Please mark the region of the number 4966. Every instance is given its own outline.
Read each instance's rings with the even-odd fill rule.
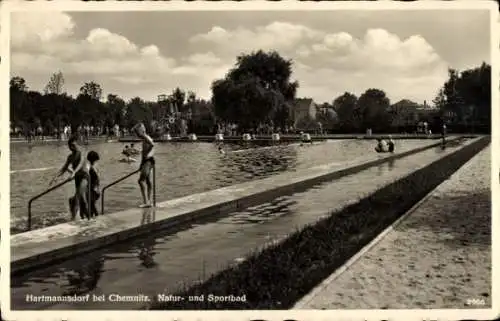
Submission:
[[[476,306],[482,306],[486,304],[485,300],[483,299],[467,299],[466,305],[467,303],[467,305]]]

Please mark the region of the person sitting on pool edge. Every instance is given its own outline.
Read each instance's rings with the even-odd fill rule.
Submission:
[[[395,144],[392,138],[392,135],[389,135],[389,139],[387,144],[388,146],[388,150],[390,153],[394,153],[395,145]]]
[[[153,140],[146,132],[145,127],[143,123],[139,123],[132,128],[134,132],[142,141],[141,160],[140,169],[140,176],[138,182],[141,190],[141,194],[143,199],[143,203],[139,207],[141,208],[152,207],[151,200],[152,185],[151,178],[151,173],[155,164],[154,153],[154,144]]]
[[[375,150],[378,154],[379,153],[387,152],[388,146],[387,148],[387,144],[384,139],[378,138],[377,139],[377,147],[376,145]]]
[[[66,162],[49,184],[52,185],[54,181],[65,173],[68,172],[75,181],[75,194],[70,200],[71,218],[74,220],[76,216],[76,211],[79,210],[81,219],[85,218],[89,219],[89,208],[87,202],[88,174],[88,170],[87,165],[77,144],[77,137],[73,136],[68,140],[68,147],[72,153],[67,158]]]

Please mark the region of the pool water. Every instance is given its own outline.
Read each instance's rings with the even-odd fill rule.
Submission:
[[[180,289],[206,279],[225,268],[242,261],[253,252],[285,238],[290,234],[372,193],[381,187],[405,176],[456,150],[452,147],[444,151],[439,148],[433,148],[407,157],[368,168],[360,172],[314,186],[304,191],[284,195],[271,201],[225,215],[209,217],[205,220],[186,224],[175,228],[126,241],[67,260],[61,263],[13,277],[11,281],[11,302],[15,309],[88,310],[108,309],[117,310],[143,309],[143,302],[131,302],[41,303],[26,302],[26,294],[39,295],[110,294],[131,295],[144,294],[152,297],[159,293],[173,294]],[[153,215],[152,210],[144,210],[144,217]]]
[[[333,140],[311,144],[282,144],[274,146],[259,146],[251,144],[224,144],[225,155],[220,153],[215,143],[160,143],[156,145],[156,198],[158,202],[274,175],[283,172],[296,170],[333,162],[344,163],[371,155],[375,142],[366,140]],[[11,202],[11,233],[18,233],[25,229],[28,200],[47,189],[49,182],[65,161],[69,152],[65,142],[51,144],[30,145],[26,144],[11,144],[10,182]],[[69,183],[33,202],[33,229],[69,221],[70,218],[67,199],[74,193],[74,183]],[[125,144],[97,142],[82,147],[86,152],[93,149],[99,153],[101,159],[97,165],[103,186],[137,169],[140,163],[123,163],[121,152]],[[114,212],[137,206],[141,201],[140,191],[137,183],[138,175],[134,175],[106,191],[106,213]],[[396,140],[396,149],[412,149],[429,143],[429,140]]]

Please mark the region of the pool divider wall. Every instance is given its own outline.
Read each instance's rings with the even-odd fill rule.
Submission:
[[[51,250],[47,242],[35,243],[35,248],[23,249],[23,245],[31,245],[29,238],[29,233],[36,233],[37,230],[13,235],[12,237],[26,236],[27,242],[16,246],[11,246],[11,274],[17,274],[24,271],[51,264],[100,248],[136,237],[140,237],[155,232],[172,228],[211,216],[226,214],[270,201],[278,197],[302,191],[321,183],[347,176],[386,162],[403,158],[442,145],[438,142],[400,153],[390,154],[382,158],[378,153],[374,159],[360,161],[343,168],[335,168],[326,172],[314,173],[305,177],[291,177],[280,185],[263,190],[268,182],[272,182],[283,174],[256,181],[252,181],[198,194],[199,195],[212,195],[215,199],[223,191],[240,186],[256,186],[262,191],[256,192],[248,191],[247,195],[237,195],[225,196],[231,200],[218,202],[213,205],[185,211],[181,209],[173,209],[180,213],[146,224],[137,225],[136,221],[131,222],[130,227],[117,231],[110,227],[106,234],[93,237],[67,236],[72,240],[64,239]],[[126,211],[103,215],[102,219],[115,215],[117,216]],[[162,205],[173,201],[167,201],[159,204],[157,211],[161,210]],[[462,137],[447,140],[452,142]],[[129,210],[141,212],[137,209]]]

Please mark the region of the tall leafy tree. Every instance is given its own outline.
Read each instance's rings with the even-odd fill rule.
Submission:
[[[92,81],[90,82],[86,82],[80,89],[80,94],[83,95],[88,96],[92,99],[99,101],[101,99],[102,95],[102,90],[101,86],[97,83]]]
[[[444,84],[435,100],[436,106],[440,108],[443,114],[452,112],[456,117],[452,120],[458,123],[464,124],[477,123],[485,129],[489,131],[491,119],[491,66],[483,62],[481,66],[460,72],[451,68],[448,73],[448,79]]]
[[[333,101],[333,109],[336,111],[339,123],[342,128],[346,130],[358,129],[361,126],[356,116],[356,112],[357,102],[358,98],[353,93],[346,92],[338,97]]]
[[[214,105],[216,116],[226,122],[236,123],[243,129],[252,129],[263,123],[286,123],[288,108],[286,102],[294,99],[299,83],[291,80],[293,62],[284,58],[274,51],[266,52],[261,50],[253,53],[238,56],[235,66],[229,71],[225,78],[214,81],[212,85],[212,101]]]
[[[357,102],[357,107],[362,118],[361,122],[364,129],[371,128],[376,131],[383,130],[390,126],[391,119],[389,112],[390,101],[385,92],[379,89],[373,89],[373,88],[365,91],[359,98]]]

